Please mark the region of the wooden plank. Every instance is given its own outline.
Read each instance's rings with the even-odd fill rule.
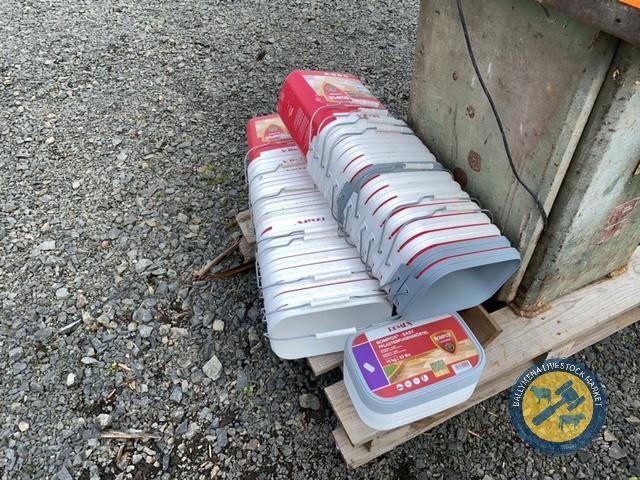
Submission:
[[[345,461],[350,468],[355,468],[364,464],[391,450],[397,446],[431,429],[476,404],[510,387],[526,368],[534,364],[532,360],[505,370],[504,374],[491,382],[486,382],[478,386],[472,397],[464,403],[439,414],[384,433],[373,439],[364,446],[353,446],[344,428],[338,427],[333,433],[337,445]],[[640,319],[640,307],[637,307],[613,318],[572,342],[574,347],[572,352],[566,352],[572,354],[608,336],[625,327],[634,323]]]
[[[255,232],[251,217],[251,214],[249,210],[244,210],[235,215],[236,220],[239,226],[244,237],[249,245],[255,244],[256,242]]]
[[[486,361],[485,368],[477,388],[482,390],[487,385],[500,380],[510,374],[515,366],[525,364],[533,359],[569,342],[575,342],[575,348],[592,343],[611,333],[611,326],[608,330],[602,326],[611,320],[617,326],[616,317],[640,305],[640,248],[638,248],[626,273],[616,278],[593,284],[554,301],[550,310],[530,319],[524,319],[518,316],[507,307],[493,313],[493,318],[503,331],[498,342],[494,342],[485,347]],[[326,394],[339,420],[352,444],[357,446],[372,440],[381,434],[363,423],[358,416],[347,393],[343,381],[325,388]],[[387,432],[382,434],[387,436],[392,432]],[[620,320],[624,325],[626,320]]]
[[[343,363],[343,352],[336,352],[328,354],[316,356],[307,358],[307,361],[312,370],[314,376],[318,376],[330,371],[342,365]]]
[[[485,346],[495,339],[502,331],[497,323],[493,320],[491,315],[481,306],[460,311],[460,314],[481,344]],[[343,365],[343,351],[334,353],[307,358],[309,364],[315,376],[317,376],[339,367]]]
[[[238,247],[242,255],[245,262],[246,263],[255,258],[256,248],[256,244],[249,244],[244,236],[240,240]]]

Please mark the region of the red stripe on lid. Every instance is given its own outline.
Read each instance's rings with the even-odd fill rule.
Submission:
[[[490,236],[485,236],[469,238],[466,238],[444,242],[439,243],[428,246],[416,253],[407,263],[407,265],[411,265],[415,259],[426,252],[438,247],[453,244],[469,241],[479,240],[498,237],[500,235],[488,235]]]
[[[477,223],[475,224],[471,224],[459,225],[429,230],[423,231],[414,235],[407,240],[401,245],[397,251],[400,252],[404,247],[415,239],[425,234],[443,231],[450,230],[458,229],[462,228],[479,226],[483,225],[487,225],[490,223]]]
[[[416,278],[418,279],[428,270],[434,266],[444,261],[449,260],[453,258],[489,252],[501,250],[511,248],[506,246],[504,247],[499,247],[491,249],[480,250],[478,251],[465,253],[448,257],[445,257],[431,264],[426,267],[420,272]]]

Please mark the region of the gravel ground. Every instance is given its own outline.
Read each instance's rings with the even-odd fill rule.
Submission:
[[[142,0],[41,2],[28,0],[0,2],[0,276],[0,471],[3,479],[68,479],[333,478],[627,478],[639,475],[638,326],[629,328],[578,356],[599,374],[609,391],[608,430],[587,449],[564,459],[538,455],[516,438],[509,421],[503,393],[352,473],[346,470],[330,435],[336,423],[321,390],[339,379],[337,372],[315,380],[304,362],[282,362],[271,353],[265,339],[253,273],[222,281],[192,281],[192,272],[227,246],[234,235],[233,215],[246,207],[247,197],[241,174],[245,123],[252,115],[272,113],[280,84],[291,69],[308,68],[349,71],[361,75],[383,102],[401,116],[406,114],[418,1],[319,2]],[[148,442],[99,439],[101,429],[138,429],[159,434]],[[234,257],[218,268],[237,266],[242,260]]]

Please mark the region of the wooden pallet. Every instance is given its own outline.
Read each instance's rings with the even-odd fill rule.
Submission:
[[[384,432],[371,429],[359,419],[342,381],[325,388],[325,392],[339,421],[339,426],[332,432],[338,448],[349,468],[355,468],[370,461],[490,397],[510,387],[526,368],[547,358],[567,357],[635,322],[640,319],[640,248],[638,248],[624,273],[587,286],[552,302],[547,309],[529,318],[520,317],[507,306],[490,314],[480,306],[460,313],[485,349],[486,363],[484,372],[472,397],[465,402],[448,410],[405,426]],[[342,352],[307,358],[313,373],[317,376],[342,366],[343,356]],[[246,256],[252,256],[255,249],[255,235],[249,211],[242,211],[236,217],[242,233]]]
[[[340,424],[333,432],[337,446],[349,467],[356,468],[376,458],[412,438],[425,432],[486,399],[510,387],[526,368],[547,358],[567,357],[635,322],[640,319],[640,247],[632,258],[627,271],[619,276],[592,284],[552,302],[549,309],[531,318],[518,317],[510,308],[505,307],[489,315],[481,308],[460,312],[485,348],[486,362],[484,372],[472,397],[466,402],[428,418],[388,431],[377,431],[365,425],[359,418],[342,381],[325,388],[325,392]],[[336,353],[307,359],[314,374],[319,375],[342,365],[342,353]]]

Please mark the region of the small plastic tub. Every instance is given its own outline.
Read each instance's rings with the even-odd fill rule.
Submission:
[[[374,279],[368,276],[366,272],[355,273],[348,277],[330,278],[324,278],[321,276],[317,279],[311,277],[302,279],[287,283],[279,283],[267,284],[267,279],[264,278],[264,268],[263,270],[263,285],[271,285],[268,291],[263,291],[265,300],[265,308],[267,312],[280,308],[284,304],[297,303],[297,300],[303,300],[311,298],[319,298],[327,295],[331,297],[344,292],[360,293],[364,293],[372,291],[379,291],[379,283]]]
[[[374,138],[381,145],[394,145],[401,148],[412,143],[408,138],[417,138],[409,128],[390,125],[378,125],[376,126],[368,126],[355,130],[343,132],[339,135],[336,135],[335,140],[324,149],[319,157],[321,168],[327,168],[326,165],[330,163],[330,159],[339,157],[344,151],[353,147],[371,145]]]
[[[247,168],[247,181],[248,183],[256,177],[261,175],[279,171],[284,172],[291,168],[302,167],[306,167],[306,159],[300,155],[283,158],[285,157],[275,157],[275,159],[271,159],[262,161],[262,160],[250,163]]]
[[[402,253],[406,249],[405,255],[412,257],[421,249],[420,241],[429,234],[436,233],[447,233],[455,234],[457,230],[465,229],[467,233],[469,227],[492,225],[490,220],[485,214],[478,211],[455,211],[451,213],[442,213],[427,215],[423,219],[405,223],[393,230],[386,226],[382,229],[368,232],[368,236],[364,238],[366,246],[370,244],[372,250],[368,255],[375,255],[373,259],[385,258]]]
[[[335,230],[325,230],[317,232],[303,232],[305,233],[296,232],[290,235],[270,239],[257,245],[257,259],[262,262],[265,255],[280,257],[288,255],[297,247],[305,251],[312,248],[312,245],[319,245],[337,240],[341,244],[347,244],[344,238],[341,236],[336,228]]]
[[[482,373],[485,362],[485,355],[481,345],[459,315],[454,313],[437,317],[407,321],[399,320],[368,329],[348,337],[344,358],[344,380],[348,393],[361,420],[370,427],[377,430],[390,430],[438,413],[466,401],[473,393]]]
[[[364,204],[368,203],[374,198],[371,196],[385,186],[389,190],[384,193],[394,194],[415,191],[420,193],[427,192],[430,185],[436,182],[441,182],[454,183],[451,174],[447,171],[437,171],[429,170],[427,171],[414,172],[410,175],[403,171],[381,173],[377,178],[373,179],[361,188],[360,193]]]
[[[295,233],[329,232],[336,231],[338,227],[328,208],[323,208],[309,209],[301,213],[279,215],[271,218],[263,218],[256,230],[256,240],[259,247],[265,241],[271,238],[277,238],[291,235]]]
[[[347,243],[344,238],[334,235],[312,240],[306,240],[301,236],[294,238],[284,246],[277,246],[260,248],[257,255],[259,264],[266,266],[273,262],[286,259],[297,259],[303,262],[307,255],[316,254],[326,254],[327,256],[340,255],[338,252],[348,251],[350,256],[359,255],[357,249]]]
[[[340,223],[344,217],[344,211],[348,201],[354,193],[359,196],[360,190],[369,182],[378,177],[381,173],[395,171],[434,170],[438,170],[443,167],[438,163],[414,163],[403,161],[405,162],[395,162],[375,164],[365,172],[352,181],[345,183],[341,183],[339,179],[335,180],[331,190],[330,204],[335,215]]]
[[[433,232],[443,232],[447,231],[453,233],[458,229],[475,226],[492,225],[490,218],[482,212],[465,210],[442,211],[437,213],[415,217],[412,221],[408,221],[400,225],[393,230],[385,228],[384,239],[379,233],[377,236],[377,245],[380,252],[388,252],[395,249],[398,252],[403,249],[408,248],[415,252],[414,246],[418,243],[422,237]]]
[[[248,182],[250,190],[254,186],[262,183],[275,181],[286,182],[291,178],[303,174],[309,176],[305,164],[299,164],[301,165],[290,166],[285,168],[279,167],[252,175]]]
[[[287,200],[275,199],[268,201],[261,202],[253,208],[252,215],[254,221],[254,225],[259,222],[262,217],[269,214],[276,214],[279,212],[286,212],[293,208],[304,207],[326,205],[324,198],[318,191],[311,191],[295,196],[290,196]]]
[[[320,131],[312,140],[309,152],[314,158],[320,158],[327,145],[330,144],[332,136],[339,132],[363,126],[388,125],[406,127],[406,123],[389,115],[387,111],[383,110],[378,110],[379,114],[364,114],[361,109],[342,116],[338,116],[329,124],[321,125]]]
[[[334,154],[333,150],[343,142],[348,142],[355,137],[361,137],[376,136],[384,134],[391,135],[414,135],[413,131],[402,121],[373,122],[364,119],[356,124],[350,125],[338,125],[318,143],[318,149],[315,153],[315,158],[323,160]]]
[[[465,198],[466,195],[455,182],[436,182],[430,184],[423,191],[418,187],[413,187],[394,192],[382,191],[382,195],[377,195],[369,201],[367,205],[361,205],[368,199],[360,192],[355,199],[353,195],[353,203],[347,203],[344,213],[345,217],[344,223],[347,232],[354,228],[350,222],[354,221],[358,224],[367,225],[371,228],[382,225],[394,210],[403,206],[429,201],[444,201]]]
[[[359,261],[360,257],[356,249],[347,245],[341,248],[331,250],[304,252],[306,253],[285,257],[287,258],[276,259],[270,262],[268,266],[264,265],[272,272],[276,273],[305,267],[312,268],[316,266],[322,266],[324,269],[327,265],[331,266],[335,263],[350,260],[358,260],[361,267],[363,263]]]
[[[393,209],[405,205],[417,204],[421,201],[432,200],[446,200],[463,198],[468,195],[461,191],[460,186],[454,182],[434,182],[423,189],[411,190],[389,194],[385,192],[385,195],[363,207],[366,197],[361,192],[352,194],[351,198],[347,203],[343,212],[343,228],[352,240],[360,235],[360,230],[368,225],[370,229],[376,229],[382,224]]]
[[[390,155],[386,156],[370,155],[365,155],[356,158],[337,171],[333,171],[322,178],[315,180],[316,184],[325,195],[330,195],[336,187],[340,190],[349,183],[357,182],[363,177],[371,178],[372,173],[381,174],[396,171],[436,171],[443,170],[442,165],[435,161],[435,159],[426,155],[414,155],[398,156]]]
[[[308,163],[311,175],[316,175],[320,171],[325,171],[338,168],[357,157],[369,155],[388,156],[392,155],[403,156],[431,155],[427,148],[415,137],[405,135],[401,135],[396,141],[392,141],[386,136],[384,140],[373,136],[359,139],[367,142],[349,143],[343,142],[340,146],[335,149],[331,158],[325,158],[322,160],[314,158],[308,158]],[[416,138],[416,141],[410,141],[411,138]]]
[[[277,198],[284,200],[290,195],[306,192],[317,191],[314,183],[309,179],[303,179],[298,181],[293,181],[285,185],[278,183],[271,185],[257,186],[250,191],[250,197],[251,207],[253,208],[262,202],[268,199]]]

